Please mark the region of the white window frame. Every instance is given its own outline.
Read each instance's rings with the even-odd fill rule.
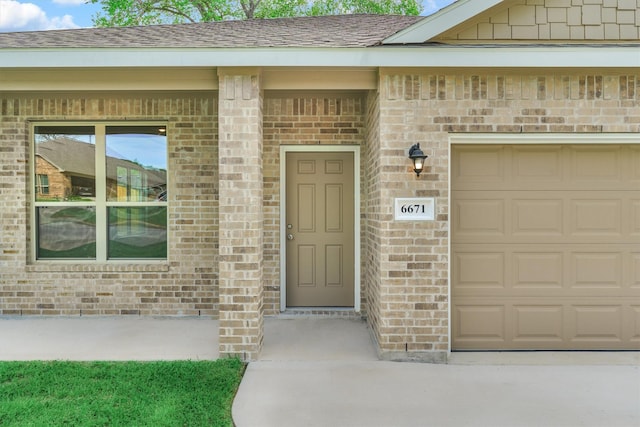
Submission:
[[[109,259],[107,254],[108,240],[108,207],[136,207],[163,206],[167,208],[167,216],[168,218],[169,206],[168,201],[125,202],[106,200],[106,127],[111,126],[155,126],[167,128],[169,123],[161,121],[44,121],[42,122],[32,122],[30,128],[30,139],[29,176],[31,192],[29,199],[31,203],[31,216],[30,221],[31,229],[30,258],[33,263],[49,264],[54,263],[94,264],[117,263],[138,264],[142,263],[157,264],[166,264],[169,258],[169,222],[167,217],[167,253],[165,258],[127,258]],[[94,127],[95,149],[95,178],[96,182],[95,195],[95,202],[57,202],[53,204],[49,202],[36,202],[35,183],[36,179],[35,154],[35,128],[39,126],[90,126]],[[37,259],[38,234],[37,207],[52,206],[59,207],[71,206],[78,207],[96,207],[96,259],[71,258]],[[167,169],[167,188],[169,188],[169,173]],[[167,140],[166,154],[167,162],[169,157]],[[103,182],[99,186],[98,182]]]
[[[35,175],[34,173],[35,179],[35,192],[38,194],[46,195],[50,194],[50,185],[49,181],[48,176],[47,174],[39,174]],[[46,177],[47,182],[46,186],[42,184],[43,178],[44,177]],[[45,187],[48,191],[46,193],[42,191]]]

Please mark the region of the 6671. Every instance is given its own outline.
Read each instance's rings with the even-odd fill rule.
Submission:
[[[412,214],[412,213],[419,214],[423,214],[427,211],[424,204],[403,204],[400,209],[401,213],[405,213]]]

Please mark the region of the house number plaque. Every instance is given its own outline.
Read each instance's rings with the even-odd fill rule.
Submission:
[[[394,216],[395,220],[414,221],[433,221],[435,218],[435,198],[396,198],[395,203]]]

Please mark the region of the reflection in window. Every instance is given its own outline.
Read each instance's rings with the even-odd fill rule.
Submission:
[[[35,167],[36,201],[86,201],[95,196],[95,139],[93,127],[83,126],[35,126]],[[46,176],[47,186],[46,191],[41,191],[42,185],[41,176]]]
[[[126,258],[165,258],[167,243],[167,225],[166,206],[152,206],[148,207],[109,207],[109,234],[108,255],[109,259]]]
[[[37,258],[42,259],[70,258],[87,259],[95,259],[96,255],[96,212],[94,207],[72,206],[46,206],[36,208],[37,222],[38,226],[37,231]]]
[[[39,174],[37,175],[36,176],[36,193],[37,197],[48,196],[49,194],[49,184],[48,175],[43,174]]]
[[[107,200],[117,202],[128,202],[161,201],[163,196],[166,201],[167,152],[166,139],[164,129],[157,126],[106,126],[106,142]]]
[[[106,261],[110,259],[167,259],[167,156],[166,127],[161,125],[118,125],[98,124],[90,126],[62,125],[35,125],[34,130],[34,194],[36,242],[34,251],[37,259],[69,259]]]

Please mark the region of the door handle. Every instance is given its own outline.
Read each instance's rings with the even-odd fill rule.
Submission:
[[[287,234],[287,240],[294,240],[294,236],[291,234]]]

